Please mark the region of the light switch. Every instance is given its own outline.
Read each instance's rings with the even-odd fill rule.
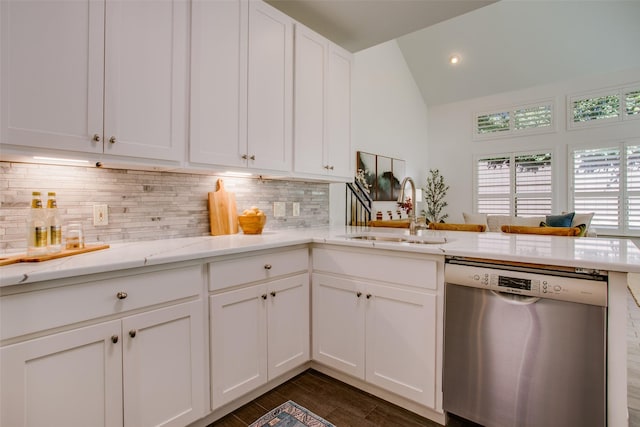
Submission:
[[[274,217],[284,217],[286,213],[286,206],[285,202],[274,202],[273,213],[274,211]]]

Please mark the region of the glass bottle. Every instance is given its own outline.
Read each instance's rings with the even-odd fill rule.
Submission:
[[[62,247],[62,224],[57,206],[56,196],[56,192],[48,192],[47,209],[49,240],[49,252],[56,253],[61,251]]]
[[[33,256],[42,255],[47,253],[48,237],[47,228],[48,228],[46,212],[42,205],[41,194],[38,190],[37,191],[32,192],[32,198],[31,207],[27,221],[27,256]]]

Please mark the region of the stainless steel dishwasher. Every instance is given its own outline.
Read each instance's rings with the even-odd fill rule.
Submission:
[[[443,405],[446,412],[488,427],[527,427],[606,426],[606,331],[607,275],[599,272],[557,271],[529,265],[504,263],[499,265],[478,260],[452,258],[445,262],[445,309]]]

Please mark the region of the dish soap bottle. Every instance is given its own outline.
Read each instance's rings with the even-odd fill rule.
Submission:
[[[54,253],[60,252],[62,248],[62,225],[59,213],[57,208],[56,193],[54,192],[48,192],[47,209],[49,240],[49,252]]]
[[[47,227],[47,217],[42,205],[41,194],[39,191],[34,191],[32,194],[31,208],[29,213],[27,227],[27,255],[32,256],[43,255],[47,253],[48,238]]]

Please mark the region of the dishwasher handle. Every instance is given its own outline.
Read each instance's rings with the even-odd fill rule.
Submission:
[[[500,292],[492,290],[490,292],[505,302],[509,304],[516,305],[528,305],[536,303],[537,301],[541,299],[540,297],[519,295],[504,292]]]

